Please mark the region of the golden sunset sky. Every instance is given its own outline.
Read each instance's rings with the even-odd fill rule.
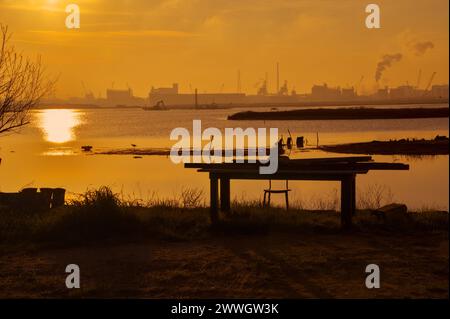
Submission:
[[[189,86],[198,87],[199,91],[219,92],[223,84],[223,92],[236,92],[237,70],[241,70],[243,92],[256,93],[255,85],[268,71],[270,90],[275,89],[275,63],[280,62],[282,80],[288,80],[290,90],[294,85],[298,93],[309,92],[312,85],[326,82],[333,86],[353,86],[364,75],[363,88],[367,91],[374,90],[376,65],[383,55],[401,53],[403,58],[384,73],[379,85],[395,86],[407,83],[416,85],[419,69],[422,69],[422,87],[426,85],[432,72],[437,71],[434,83],[448,83],[449,39],[449,0],[403,0],[371,1],[349,0],[334,1],[321,0],[58,0],[0,0],[0,22],[8,25],[13,34],[12,43],[28,56],[41,55],[49,73],[59,75],[56,95],[62,97],[83,95],[81,80],[96,96],[100,93],[104,96],[106,87],[126,88],[127,82],[138,96],[146,96],[151,86],[169,86],[174,82],[179,82],[182,91],[189,92]],[[70,3],[79,4],[81,11],[81,29],[71,30],[65,28],[65,6]],[[365,6],[372,2],[381,6],[381,29],[366,29],[365,24]],[[431,42],[434,47],[420,55],[415,48],[416,44]]]

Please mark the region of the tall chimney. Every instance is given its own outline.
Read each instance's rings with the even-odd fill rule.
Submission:
[[[195,89],[195,108],[199,107],[198,106],[198,91],[196,87]]]
[[[279,78],[280,80],[279,73],[279,64],[277,61],[277,71],[276,69],[277,73],[277,92],[275,93],[279,94],[280,90],[280,88],[279,83],[280,85]]]
[[[241,75],[240,70],[238,70],[237,79],[237,93],[241,93]]]

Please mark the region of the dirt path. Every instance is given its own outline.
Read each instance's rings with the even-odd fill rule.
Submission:
[[[339,234],[309,234],[291,235],[273,234],[269,236],[242,236],[230,238],[222,237],[190,242],[176,242],[154,241],[124,244],[108,244],[62,249],[44,249],[18,248],[8,252],[3,251],[0,256],[0,297],[127,297],[150,298],[373,298],[381,297],[412,298],[428,297],[448,298],[448,239],[441,235],[407,236],[381,236],[358,234],[347,235]],[[71,263],[79,264],[81,271],[81,289],[68,290],[65,286],[65,266]],[[381,271],[381,288],[369,290],[365,286],[365,266],[371,263],[379,264]]]

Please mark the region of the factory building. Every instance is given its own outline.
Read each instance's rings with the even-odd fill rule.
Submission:
[[[347,100],[351,100],[355,98],[356,98],[357,95],[355,90],[354,87],[350,87],[352,88],[346,88],[342,89],[341,94],[342,99]]]
[[[446,85],[433,85],[431,91],[431,93],[432,97],[439,98],[444,98],[448,99],[449,97],[449,86],[448,84]]]
[[[157,104],[158,102],[163,101],[165,105],[172,106],[181,106],[204,105],[229,105],[245,103],[245,99],[246,95],[243,93],[197,93],[199,94],[191,93],[179,93],[179,87],[176,83],[170,88],[152,88],[149,94],[149,105],[152,106]]]
[[[106,94],[106,100],[105,102],[107,106],[144,106],[145,104],[145,99],[133,96],[133,92],[130,88],[126,90],[112,89],[107,89]]]
[[[333,88],[329,87],[326,83],[322,85],[314,85],[312,88],[311,94],[311,98],[315,100],[327,100],[340,99],[341,97],[341,90],[338,86],[338,88]]]

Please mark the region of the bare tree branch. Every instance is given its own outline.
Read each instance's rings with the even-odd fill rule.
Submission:
[[[21,53],[17,53],[14,47],[10,45],[10,41],[11,35],[8,30],[7,26],[0,24],[0,134],[17,129],[29,123],[28,117],[30,109],[37,106],[42,98],[50,92],[54,86],[55,82],[46,79],[44,70],[39,57],[34,61],[24,57]]]

